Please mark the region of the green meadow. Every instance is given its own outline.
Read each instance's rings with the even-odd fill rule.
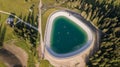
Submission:
[[[25,35],[26,33],[22,31],[21,30],[23,29],[27,31],[28,31],[28,32],[32,30],[31,28],[29,31],[27,30],[29,29],[26,29],[24,24],[21,25],[25,27],[22,27],[22,29],[18,29],[16,25],[14,28],[11,28],[8,24],[7,26],[6,21],[9,15],[4,14],[0,13],[0,42],[1,40],[0,45],[1,48],[3,46],[1,45],[6,45],[10,44],[9,45],[13,44],[25,50],[28,55],[29,59],[28,57],[28,62],[27,66],[30,67],[35,67],[35,64],[37,61],[38,56],[36,52],[36,47],[33,47],[33,42],[32,44],[29,38],[33,37],[31,36],[30,36],[27,38],[23,37],[23,35]],[[39,0],[10,0],[4,1],[6,0],[0,0],[0,11],[4,11],[6,12],[13,13],[17,16],[21,18],[22,20],[27,21],[28,21],[37,27],[38,26],[34,24],[36,23],[38,22],[33,18],[36,18],[37,18],[38,12],[38,8]],[[0,67],[4,67],[4,64],[0,62]],[[16,18],[14,23],[18,22],[17,21],[17,20]],[[15,30],[19,31],[21,32],[15,32]],[[30,17],[33,17],[31,18],[30,18],[30,20],[28,20],[29,18]],[[33,35],[36,34],[35,31]],[[32,11],[29,10],[31,9]],[[20,25],[22,24],[17,24]],[[22,35],[20,34],[24,34]],[[36,44],[38,44],[37,42]],[[30,22],[31,19],[32,21],[31,20]]]

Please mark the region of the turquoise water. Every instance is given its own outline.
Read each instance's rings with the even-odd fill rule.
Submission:
[[[52,32],[51,35],[50,40],[51,38],[51,42],[50,46],[52,50],[56,53],[61,54],[69,53],[79,49],[83,46],[84,46],[84,45],[87,41],[87,33],[79,26],[75,23],[69,19],[63,16],[58,16],[60,17],[55,18],[53,22]]]

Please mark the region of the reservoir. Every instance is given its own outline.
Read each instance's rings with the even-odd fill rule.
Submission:
[[[87,42],[88,38],[88,36],[86,32],[82,27],[79,26],[81,25],[75,24],[77,23],[68,18],[64,16],[59,16],[57,17],[53,20],[51,33],[50,38],[50,47],[53,51],[54,52],[58,54],[65,54],[73,52],[79,49],[84,46]]]
[[[87,61],[90,56],[95,52],[94,50],[99,47],[99,32],[92,24],[79,14],[75,12],[68,10],[57,10],[50,14],[50,15],[47,20],[47,22],[45,31],[44,40],[42,44],[41,45],[42,54],[45,59],[50,60],[48,61],[56,67],[85,67]]]

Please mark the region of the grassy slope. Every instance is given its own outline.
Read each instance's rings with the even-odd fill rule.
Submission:
[[[47,5],[55,3],[55,0],[42,0],[43,4],[46,4]]]
[[[40,62],[40,66],[38,67],[54,67],[48,62],[50,61],[45,60],[41,60]]]
[[[33,65],[31,65],[34,61],[34,57],[31,51],[31,47],[33,47],[28,43],[29,42],[22,39],[23,38],[18,38],[15,34],[13,29],[7,25],[5,25],[6,27],[6,32],[4,37],[5,37],[3,44],[4,43],[5,46],[7,42],[7,45],[9,42],[9,45],[14,44],[25,50],[26,53],[27,51],[28,56],[32,58],[30,58],[28,59],[29,63],[28,61],[28,67]]]
[[[25,15],[27,15],[29,11],[29,8],[33,5],[31,4],[35,4],[35,13],[39,12],[37,11],[39,0],[33,0],[30,2],[25,2],[25,0],[20,1],[22,0],[10,0],[4,1],[6,0],[0,0],[0,10],[1,10],[9,12],[16,13],[18,15],[22,14],[21,13]]]
[[[4,42],[3,43],[4,45],[9,44],[9,45],[14,44],[21,48],[25,50],[25,51],[28,55],[29,56],[28,63],[28,67],[31,67],[29,66],[34,67],[34,64],[32,64],[36,62],[34,62],[36,57],[35,55],[34,57],[34,55],[31,49],[32,49],[32,47],[29,42],[24,40],[20,37],[18,37],[16,36],[14,31],[13,28],[12,28],[8,25],[3,25],[6,26],[6,30],[4,38]],[[0,67],[1,67],[1,66],[0,65]]]
[[[56,10],[55,8],[51,8],[53,9],[49,9],[45,12],[44,13],[42,16],[42,30],[43,36],[44,36],[46,24],[47,22],[47,20],[50,14]]]
[[[39,0],[33,0],[30,2],[24,2],[24,0],[23,1],[19,0],[10,0],[4,1],[6,0],[0,0],[0,10],[8,12],[10,12],[14,13],[18,16],[22,14],[22,16],[27,16],[29,12],[29,8],[30,8],[32,4],[35,4],[34,12],[34,16],[36,16],[38,12],[38,11],[37,7],[38,9]],[[5,34],[4,38],[5,36],[4,43],[12,43],[10,42],[14,41],[14,44],[22,48],[28,53],[29,57],[32,57],[30,58],[29,58],[28,63],[29,61],[28,66],[28,67],[32,66],[34,61],[32,60],[34,60],[33,55],[31,51],[31,47],[28,42],[27,42],[22,39],[17,37],[15,34],[13,29],[7,25],[6,24],[5,22],[8,16],[9,15],[1,14],[0,12],[0,24],[2,24],[2,23],[6,26],[6,30]]]
[[[3,1],[5,0],[0,0],[0,10],[8,12],[10,12],[14,13],[19,16],[21,13],[23,16],[27,16],[29,12],[29,8],[30,8],[32,4],[35,4],[35,9],[34,7],[35,12],[34,15],[36,16],[38,13],[38,9],[37,9],[39,2],[39,0],[33,0],[29,2],[25,2],[24,0],[23,1],[19,0],[11,0]],[[11,29],[8,25],[7,27],[5,37],[5,41],[13,39],[14,39],[18,38],[14,35],[13,29]],[[6,26],[6,20],[8,16],[9,15],[1,14],[0,12],[0,24],[4,23]]]
[[[0,61],[0,67],[7,67],[4,63]]]
[[[13,33],[13,28],[12,30],[9,26],[5,25],[2,27],[2,31],[0,32],[1,35],[0,34],[1,39],[0,37],[1,43],[1,45],[2,43],[1,48],[3,44],[4,45],[10,44],[8,45],[13,44],[13,41],[14,43],[17,39],[15,38],[17,38]],[[5,33],[1,34],[3,31]],[[5,28],[5,29],[4,30],[4,28]]]

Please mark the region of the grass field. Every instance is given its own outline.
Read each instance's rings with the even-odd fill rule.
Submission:
[[[28,2],[25,2],[25,0],[10,0],[4,1],[6,0],[0,0],[0,10],[3,11],[7,12],[14,13],[18,16],[21,16],[22,14],[22,17],[28,16],[30,7],[34,4],[34,9],[33,7],[34,12],[34,16],[36,17],[38,13],[38,8],[39,0],[30,0],[32,1],[28,0]],[[0,26],[3,22],[5,25],[6,22],[7,17],[8,19],[8,15],[0,13]],[[13,38],[14,36],[14,34],[10,35],[12,34],[8,34],[8,33],[12,33],[12,30],[9,30],[9,28],[7,28],[6,35],[7,36],[5,40],[8,40]]]
[[[14,29],[10,27],[10,26],[6,24],[6,20],[8,17],[8,15],[0,13],[0,25],[3,24],[4,24],[4,25],[6,28],[5,32],[4,41],[3,43],[7,43],[11,44],[11,43],[11,42],[15,42],[13,43],[12,44],[14,44],[25,50],[28,54],[29,58],[28,59],[28,67],[34,67],[36,61],[38,56],[34,54],[37,52],[31,52],[35,50],[29,43],[29,41],[26,41],[21,38],[22,37],[17,37],[15,34]],[[18,16],[21,16],[21,14],[23,18],[24,17],[26,16],[27,17],[30,12],[29,10],[30,8],[33,4],[35,5],[33,11],[34,9],[34,17],[36,17],[38,13],[38,8],[39,0],[32,0],[28,2],[25,2],[25,0],[10,0],[4,1],[6,0],[0,0],[0,10],[7,12],[14,13]],[[49,16],[53,11],[58,10],[54,8],[50,8],[52,9],[47,9],[42,15],[42,30],[44,35],[46,23]],[[55,4],[55,0],[42,0],[42,2],[43,4],[48,6],[49,5]],[[40,63],[40,67],[42,66],[43,67],[50,66],[49,62],[46,60],[41,60]]]
[[[4,37],[4,40],[2,40],[4,45],[9,43],[10,44],[14,44],[25,50],[28,54],[29,58],[28,61],[28,65],[27,63],[28,67],[34,67],[35,65],[36,56],[34,55],[35,53],[33,47],[32,49],[32,45],[30,45],[29,41],[26,41],[20,37],[16,36],[13,28],[12,28],[8,25],[6,24],[6,20],[8,17],[8,15],[0,13],[0,25],[2,25],[2,29],[1,27],[0,32],[1,34],[3,30],[2,30],[5,26],[5,28],[4,32],[5,30],[4,36],[0,35],[0,36]],[[30,13],[29,9],[34,5],[34,9],[33,7],[34,12],[34,16],[35,18],[38,14],[38,8],[39,0],[31,0],[31,1],[29,0],[29,2],[25,2],[25,0],[5,0],[7,1],[3,0],[0,0],[0,10],[3,11],[7,12],[14,13],[18,16],[21,16],[22,14],[22,17],[28,16],[29,12]],[[2,65],[4,64],[0,62],[0,67],[6,67]]]
[[[7,67],[1,60],[0,62],[0,67]]]
[[[0,10],[3,11],[7,12],[14,13],[18,16],[22,15],[23,17],[28,16],[29,12],[29,8],[34,4],[34,9],[33,7],[34,12],[34,16],[36,17],[38,13],[38,8],[39,0],[34,0],[27,2],[25,2],[25,0],[20,1],[22,0],[10,0],[4,1],[6,0],[0,0]],[[16,38],[13,33],[14,33],[12,28],[11,30],[7,25],[7,27],[5,35],[5,41]],[[0,26],[2,24],[6,26],[6,20],[8,17],[8,15],[0,13]]]
[[[10,44],[8,45],[13,45],[13,44],[23,49],[28,55],[29,59],[28,60],[28,65],[27,63],[28,67],[32,66],[30,67],[34,67],[35,62],[36,58],[35,60],[36,57],[32,51],[34,51],[30,49],[32,49],[32,45],[29,45],[31,44],[27,41],[26,41],[20,37],[18,37],[16,36],[14,31],[13,28],[12,28],[8,25],[3,25],[5,26],[1,26],[4,27],[6,26],[6,32],[4,34],[6,35],[3,35],[4,39],[5,40],[0,39],[4,42],[1,43],[4,45]],[[2,28],[2,29],[3,29],[4,28]],[[1,32],[0,31],[0,33],[1,33]],[[0,34],[0,36],[1,36],[1,35]],[[0,65],[0,67],[1,67],[1,66]]]
[[[40,62],[40,66],[38,67],[54,67],[48,62],[50,61],[45,60],[41,60]]]
[[[0,0],[0,10],[1,10],[14,13],[17,15],[24,14],[22,15],[27,15],[29,13],[29,9],[34,3],[34,9],[36,15],[38,11],[37,7],[38,9],[39,0],[33,0],[29,2],[25,2],[25,0],[10,0],[4,1],[6,0]]]
[[[42,0],[42,3],[48,5],[56,3],[55,2],[55,0]]]

